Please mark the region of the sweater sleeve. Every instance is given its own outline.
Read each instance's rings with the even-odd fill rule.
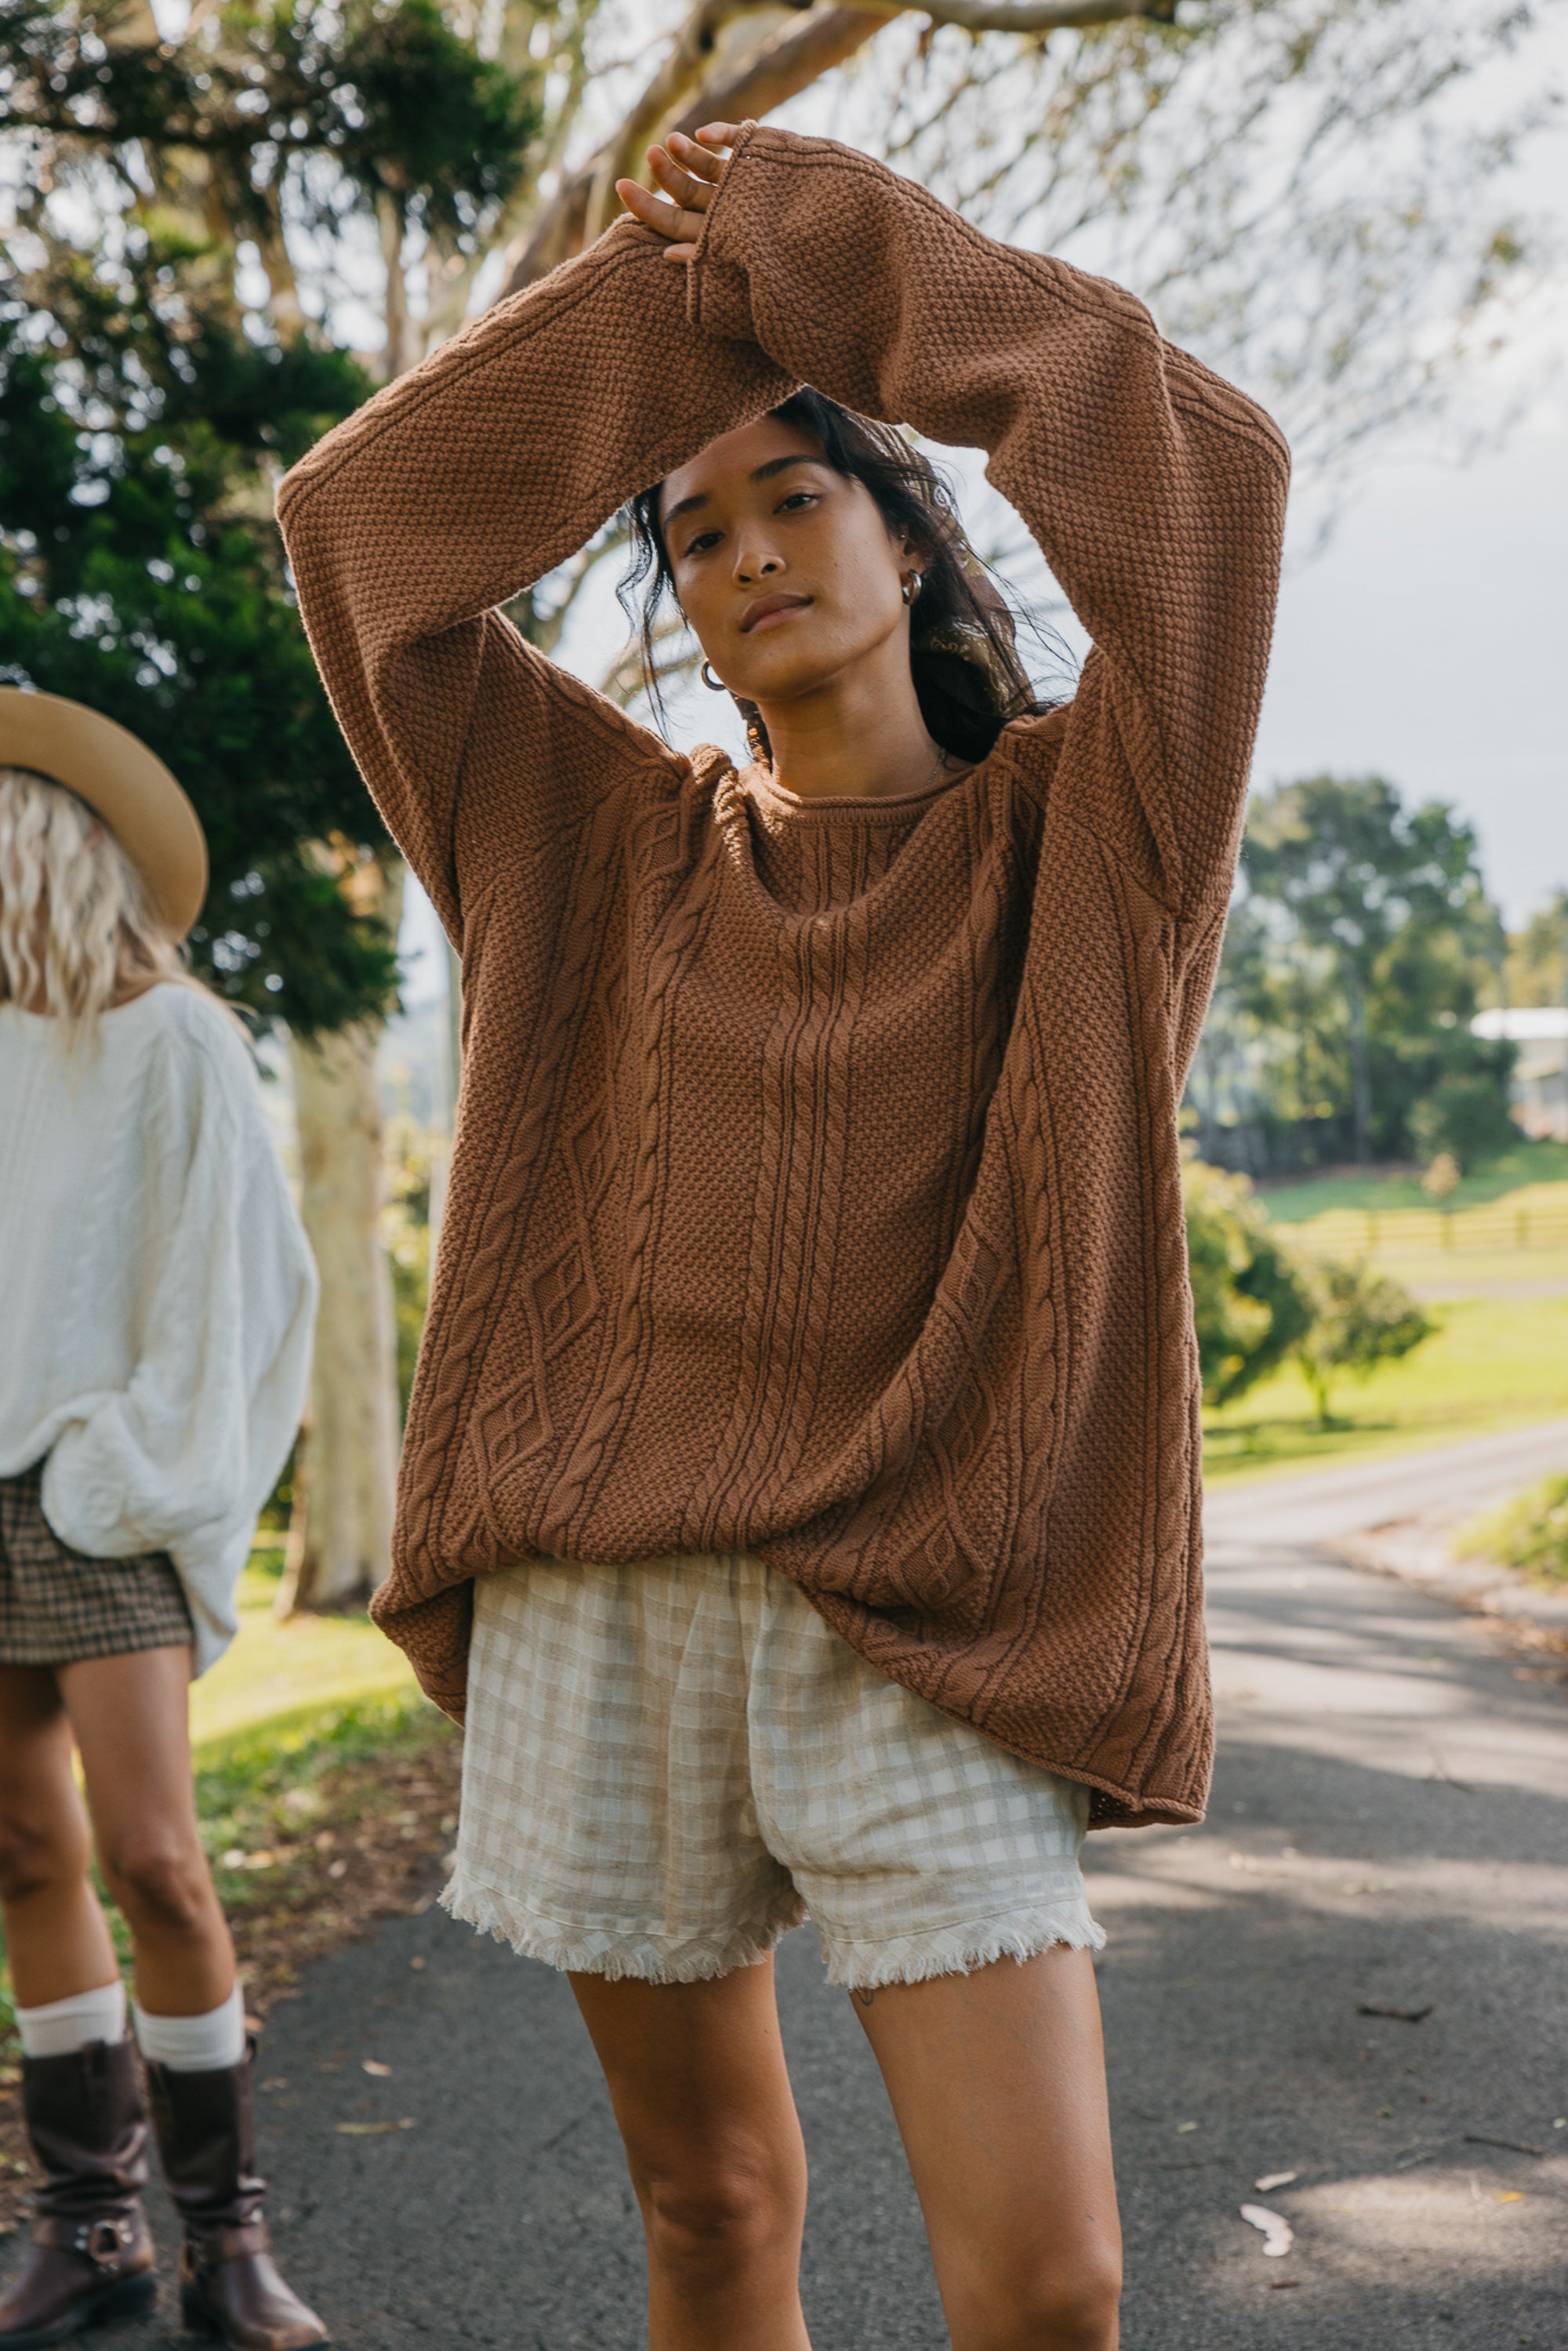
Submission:
[[[988,476],[1025,518],[1092,642],[1054,770],[1078,813],[1175,913],[1197,916],[1228,893],[1272,622],[1289,465],[1283,439],[1261,410],[1161,338],[1143,305],[1113,285],[986,237],[927,193],[863,155],[828,141],[747,126],[706,224],[690,275],[690,316],[706,334],[752,340],[789,373],[867,414],[907,423],[938,442],[986,449]]]
[[[344,733],[390,829],[456,939],[465,885],[490,880],[499,856],[581,816],[627,768],[674,765],[674,755],[610,704],[547,661],[495,610],[580,548],[627,497],[685,460],[715,435],[758,416],[794,387],[756,348],[693,332],[685,316],[685,271],[665,261],[664,239],[627,219],[541,283],[497,306],[327,436],[283,481],[277,507],[311,645]]]
[[[316,1291],[315,1269],[265,1121],[249,1056],[221,1014],[200,1005],[171,1029],[141,1112],[149,1157],[140,1253],[145,1274],[134,1368],[125,1386],[80,1396],[47,1458],[43,1486],[44,1513],[62,1540],[91,1556],[113,1558],[166,1550],[188,1590],[204,1667],[233,1630],[233,1583],[246,1556],[256,1516],[277,1479],[298,1428],[308,1381]]]

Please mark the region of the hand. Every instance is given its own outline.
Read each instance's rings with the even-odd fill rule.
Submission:
[[[678,132],[671,132],[666,145],[654,144],[647,151],[650,166],[663,197],[625,178],[616,181],[616,193],[631,214],[669,241],[664,259],[682,263],[694,258],[704,218],[727,166],[722,151],[732,148],[740,126],[714,122],[700,129],[695,141]]]

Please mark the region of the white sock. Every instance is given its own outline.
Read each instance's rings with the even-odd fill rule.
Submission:
[[[237,1982],[226,2000],[212,2011],[199,2015],[173,2016],[149,2014],[136,2001],[132,2003],[136,2037],[143,2057],[176,2072],[204,2072],[238,2065],[246,2053],[246,2039],[243,1994]]]
[[[118,1975],[111,1982],[77,1995],[31,2008],[16,2007],[15,2013],[24,2054],[31,2059],[63,2055],[97,2043],[118,2043],[126,2036],[126,1997],[123,1984]]]

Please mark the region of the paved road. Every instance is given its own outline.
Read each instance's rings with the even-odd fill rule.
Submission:
[[[1568,2351],[1568,1691],[1552,1657],[1503,1648],[1481,1621],[1311,1547],[1448,1489],[1511,1474],[1531,1447],[1521,1435],[1415,1461],[1365,1465],[1222,1493],[1211,1515],[1211,1615],[1223,1736],[1213,1811],[1203,1830],[1109,1834],[1090,1841],[1093,1899],[1112,1935],[1103,1973],[1128,2253],[1127,2351]],[[642,2343],[637,2231],[607,2105],[563,1981],[429,1912],[321,1964],[267,2034],[265,2157],[280,2184],[276,2217],[287,2263],[353,2351],[493,2345],[512,2351],[632,2351]],[[848,2001],[822,1987],[812,1937],[801,1930],[780,1956],[781,2006],[814,2168],[805,2291],[819,2351],[939,2351],[946,2340],[895,2136]],[[1237,2210],[1261,2175],[1298,2175],[1261,2198],[1295,2227],[1292,2254],[1270,2260]],[[407,2118],[413,2129],[345,2137],[338,2124]],[[172,2340],[153,2325],[117,2338],[135,2351]],[[1429,2011],[1418,2023],[1363,2010]]]

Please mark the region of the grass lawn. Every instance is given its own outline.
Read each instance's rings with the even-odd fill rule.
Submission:
[[[1334,1209],[1385,1212],[1405,1209],[1430,1209],[1432,1203],[1422,1188],[1418,1172],[1388,1175],[1371,1168],[1364,1174],[1328,1176],[1260,1188],[1258,1196],[1272,1222],[1297,1224]],[[1516,1146],[1462,1179],[1445,1205],[1452,1211],[1489,1204],[1524,1186],[1568,1181],[1568,1144],[1521,1139]]]
[[[1346,1378],[1333,1392],[1334,1426],[1321,1429],[1306,1384],[1294,1365],[1286,1365],[1232,1405],[1205,1416],[1205,1475],[1210,1484],[1352,1455],[1411,1449],[1568,1413],[1568,1296],[1529,1299],[1469,1298],[1430,1307],[1438,1332],[1403,1361],[1382,1367],[1364,1384]],[[1521,1251],[1515,1264],[1533,1273],[1538,1253]],[[1405,1259],[1389,1268],[1408,1280]]]
[[[413,1687],[413,1675],[404,1656],[361,1614],[303,1616],[279,1624],[271,1614],[282,1567],[282,1546],[262,1539],[239,1587],[241,1633],[224,1656],[192,1689],[192,1732],[198,1749],[274,1717],[400,1692]]]

